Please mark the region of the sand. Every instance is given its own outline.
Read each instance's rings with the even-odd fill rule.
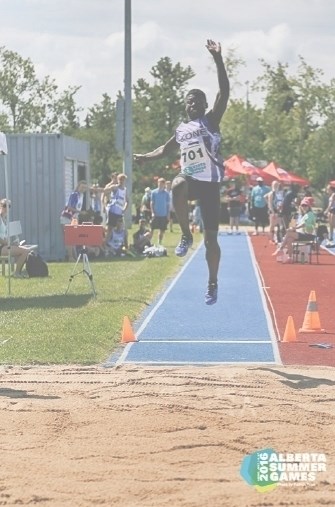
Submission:
[[[314,506],[335,505],[335,465],[334,402],[335,368],[279,366],[145,367],[124,365],[116,368],[64,366],[32,367],[0,367],[1,445],[0,505],[36,505],[51,507],[111,506],[142,507],[223,507]],[[248,454],[269,447],[281,453],[326,453],[328,471],[319,473],[313,483],[280,484],[274,491],[259,493],[240,476],[242,459]]]

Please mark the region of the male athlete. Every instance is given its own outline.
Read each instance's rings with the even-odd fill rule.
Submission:
[[[198,200],[204,225],[204,240],[206,251],[206,257],[209,273],[208,287],[205,296],[205,304],[210,305],[216,303],[218,290],[217,277],[220,259],[220,248],[217,240],[220,212],[220,185],[223,175],[223,161],[219,152],[221,138],[219,128],[219,124],[226,109],[229,96],[229,82],[221,54],[221,44],[208,39],[206,46],[213,57],[217,70],[219,89],[212,109],[206,113],[208,106],[204,92],[198,89],[192,89],[186,94],[185,104],[188,121],[180,124],[177,128],[174,136],[169,139],[166,143],[149,153],[133,155],[136,161],[154,160],[166,156],[179,148],[181,155],[180,163],[181,171],[174,179],[172,183],[173,203],[182,232],[181,240],[175,250],[176,256],[185,256],[194,239],[190,232],[188,210],[188,200]]]

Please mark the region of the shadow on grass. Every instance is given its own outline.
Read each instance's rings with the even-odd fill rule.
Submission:
[[[45,399],[60,399],[60,397],[58,396],[47,396],[31,394],[24,390],[19,390],[8,388],[1,388],[0,391],[0,396],[11,398],[24,398]]]
[[[93,264],[98,263],[103,263],[112,264],[118,262],[127,262],[125,261],[132,262],[136,262],[145,260],[147,258],[144,256],[139,255],[137,256],[131,256],[127,255],[123,257],[116,256],[114,257],[101,258],[91,259],[89,262]]]
[[[310,377],[304,375],[288,373],[271,368],[261,367],[259,368],[254,368],[257,370],[269,371],[278,375],[285,378],[287,380],[280,380],[281,383],[290,387],[294,389],[307,389],[316,388],[323,385],[335,386],[335,381],[328,379],[324,378],[320,378]]]
[[[127,297],[121,297],[117,299],[105,299],[104,302],[113,303],[122,303],[126,302],[133,303],[138,303],[142,304],[146,306],[151,306],[152,303],[147,302],[140,299],[131,298]]]
[[[12,311],[23,310],[29,308],[61,309],[62,308],[78,308],[86,306],[93,298],[92,294],[85,294],[81,295],[75,294],[72,295],[68,294],[64,295],[37,296],[31,297],[6,298],[0,298],[0,311]],[[126,302],[133,303],[139,303],[149,307],[152,304],[139,298],[121,297],[120,298],[110,299],[104,299],[104,302],[109,303],[122,303]]]
[[[11,311],[22,310],[28,308],[79,308],[87,305],[88,302],[92,299],[92,295],[88,294],[78,295],[66,295],[37,296],[32,297],[0,299],[0,311]]]

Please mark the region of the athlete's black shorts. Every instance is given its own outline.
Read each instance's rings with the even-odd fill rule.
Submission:
[[[204,230],[218,231],[219,227],[220,213],[220,192],[221,182],[215,182],[199,181],[184,175],[184,174],[177,175],[182,177],[188,182],[188,199],[192,201],[198,200],[201,212],[201,214],[204,226]]]
[[[107,218],[107,225],[111,227],[115,227],[117,224],[119,220],[123,218],[123,215],[119,215],[111,212],[109,212]]]

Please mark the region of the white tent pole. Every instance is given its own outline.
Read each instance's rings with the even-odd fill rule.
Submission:
[[[10,208],[8,204],[7,205],[7,216],[6,214],[7,222],[7,244],[9,248],[8,263],[8,295],[11,295],[11,255],[10,230]],[[5,194],[7,203],[8,203],[9,197],[8,171],[7,170],[7,155],[4,155],[5,181]]]
[[[7,152],[8,154],[7,146],[6,137],[4,133],[0,132],[0,153],[4,158],[4,165],[5,187],[5,195],[6,201],[8,204],[9,196],[8,172],[7,167]],[[11,271],[10,273],[11,267],[11,256],[10,233],[9,227],[10,219],[10,208],[7,204],[7,213],[6,217],[7,223],[7,245],[9,246],[8,267],[8,295],[11,295]]]

